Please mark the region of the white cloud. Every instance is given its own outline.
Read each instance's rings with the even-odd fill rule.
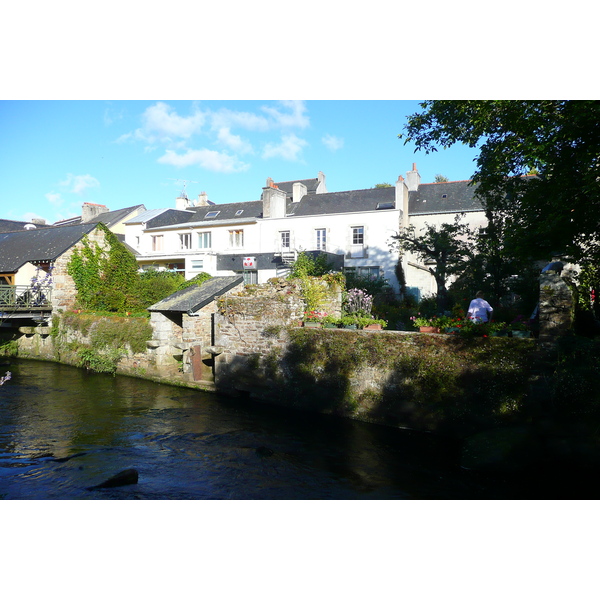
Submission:
[[[218,132],[218,139],[220,143],[235,151],[243,154],[248,153],[252,153],[252,147],[250,143],[242,139],[240,136],[232,134],[229,127],[221,127]]]
[[[265,131],[269,129],[270,124],[268,119],[262,116],[247,112],[235,111],[227,109],[221,109],[218,111],[210,113],[210,120],[213,129],[219,130],[224,127],[228,128],[237,127],[247,130],[254,131]]]
[[[46,199],[54,206],[58,206],[62,205],[64,201],[60,193],[50,192],[46,194],[45,195]]]
[[[335,151],[343,147],[344,143],[344,139],[328,134],[327,134],[321,140],[324,145],[331,151]]]
[[[295,161],[299,160],[299,156],[304,146],[309,145],[306,141],[298,137],[294,134],[290,134],[282,136],[280,144],[266,144],[263,153],[263,159],[277,157],[290,161]]]
[[[309,118],[304,114],[308,111],[303,101],[283,101],[279,103],[284,109],[287,109],[291,112],[282,112],[276,108],[265,106],[261,109],[272,118],[275,126],[280,127],[291,128],[295,127],[300,128],[305,128],[309,126],[310,122]]]
[[[60,182],[61,186],[68,188],[67,191],[71,193],[75,193],[81,195],[86,189],[100,186],[100,182],[95,178],[89,174],[83,175],[74,175],[69,173],[64,181]]]
[[[249,165],[240,161],[234,156],[212,150],[204,149],[199,150],[189,150],[184,154],[178,154],[171,150],[167,150],[165,154],[157,160],[159,163],[172,165],[178,167],[183,167],[196,165],[211,171],[226,173],[230,173],[248,170]]]
[[[179,138],[189,139],[192,135],[200,132],[206,120],[206,114],[197,109],[188,117],[179,116],[174,109],[164,102],[158,102],[145,110],[142,116],[142,127],[131,133],[120,136],[116,142],[123,142],[133,138],[151,143],[158,141],[167,142]]]

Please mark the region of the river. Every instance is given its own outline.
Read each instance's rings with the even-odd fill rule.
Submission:
[[[287,410],[123,376],[93,374],[68,366],[47,362],[16,360],[1,368],[1,374],[10,369],[13,377],[0,388],[0,499],[361,499],[480,499],[543,498],[546,492],[521,479],[472,472],[460,468],[457,447],[438,436]],[[89,489],[124,469],[136,469],[140,475],[137,483],[121,487]]]

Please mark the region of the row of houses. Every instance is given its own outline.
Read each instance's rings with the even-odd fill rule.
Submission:
[[[414,225],[418,231],[426,224],[452,222],[457,214],[464,214],[464,221],[473,228],[486,226],[485,212],[468,181],[422,184],[415,163],[405,177],[400,176],[393,186],[328,193],[325,175],[320,172],[316,178],[282,182],[267,180],[256,201],[214,204],[204,192],[191,201],[184,192],[175,201],[175,207],[147,210],[143,204],[111,211],[106,206],[84,203],[81,216],[49,225],[41,221],[23,222],[0,220],[0,283],[25,286],[39,270],[47,272],[85,235],[91,235],[99,222],[103,223],[125,243],[135,255],[141,269],[167,269],[179,271],[188,279],[202,271],[214,276],[242,276],[245,283],[263,283],[274,276],[285,276],[300,252],[326,253],[333,267],[370,277],[386,279],[394,290],[399,291],[396,268],[399,256],[389,250],[393,237],[401,228]],[[428,267],[415,256],[406,255],[401,258],[408,290],[418,297],[435,293],[435,283]],[[53,269],[55,281],[61,274]]]
[[[175,269],[190,278],[202,271],[218,276],[242,275],[246,284],[265,282],[272,277],[285,276],[300,252],[326,253],[332,266],[373,278],[384,277],[396,292],[400,291],[395,269],[399,256],[389,249],[394,235],[403,227],[414,225],[418,231],[427,223],[435,225],[453,221],[456,214],[464,213],[464,222],[475,228],[486,226],[485,212],[468,181],[422,184],[415,163],[412,169],[397,179],[394,186],[336,192],[327,192],[325,175],[321,172],[313,179],[278,182],[268,179],[258,201],[215,204],[202,192],[194,202],[183,193],[175,202],[175,207],[143,211],[124,222],[125,240],[135,253],[141,269]],[[422,264],[416,256],[402,256],[407,287],[416,297],[436,293],[435,283],[427,265]]]

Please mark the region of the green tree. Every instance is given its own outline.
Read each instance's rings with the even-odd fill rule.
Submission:
[[[408,252],[416,255],[424,261],[427,269],[435,279],[437,286],[437,292],[436,296],[438,311],[442,312],[448,309],[448,297],[447,282],[451,276],[458,275],[464,271],[473,255],[474,251],[474,235],[467,225],[461,222],[461,215],[457,215],[453,223],[446,223],[439,226],[426,224],[423,232],[418,235],[414,225],[402,230],[393,237],[392,249],[396,249],[402,254]]]
[[[545,259],[558,250],[568,252],[578,259],[592,255],[600,257],[600,145],[600,101],[427,101],[421,104],[423,111],[409,116],[405,131],[399,137],[427,153],[459,143],[480,149],[473,181],[487,209],[507,219],[506,242],[517,253],[538,259]]]
[[[448,182],[449,180],[448,178],[441,174],[436,174],[434,180],[435,184],[436,183]]]
[[[385,183],[379,183],[374,186],[374,189],[387,188],[389,188],[394,187],[391,184],[387,183],[383,182]]]

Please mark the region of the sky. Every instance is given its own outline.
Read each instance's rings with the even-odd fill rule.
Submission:
[[[276,182],[314,178],[323,171],[329,192],[371,188],[380,183],[393,183],[416,163],[423,183],[432,182],[438,172],[452,180],[469,179],[474,171],[475,150],[462,146],[426,155],[399,139],[408,115],[420,110],[418,101],[366,100],[262,101],[77,100],[0,100],[0,218],[15,220],[45,219],[49,223],[80,215],[83,202],[102,204],[113,210],[142,204],[148,209],[175,207],[175,199],[184,189],[191,200],[204,191],[215,204],[258,200],[269,176]]]

